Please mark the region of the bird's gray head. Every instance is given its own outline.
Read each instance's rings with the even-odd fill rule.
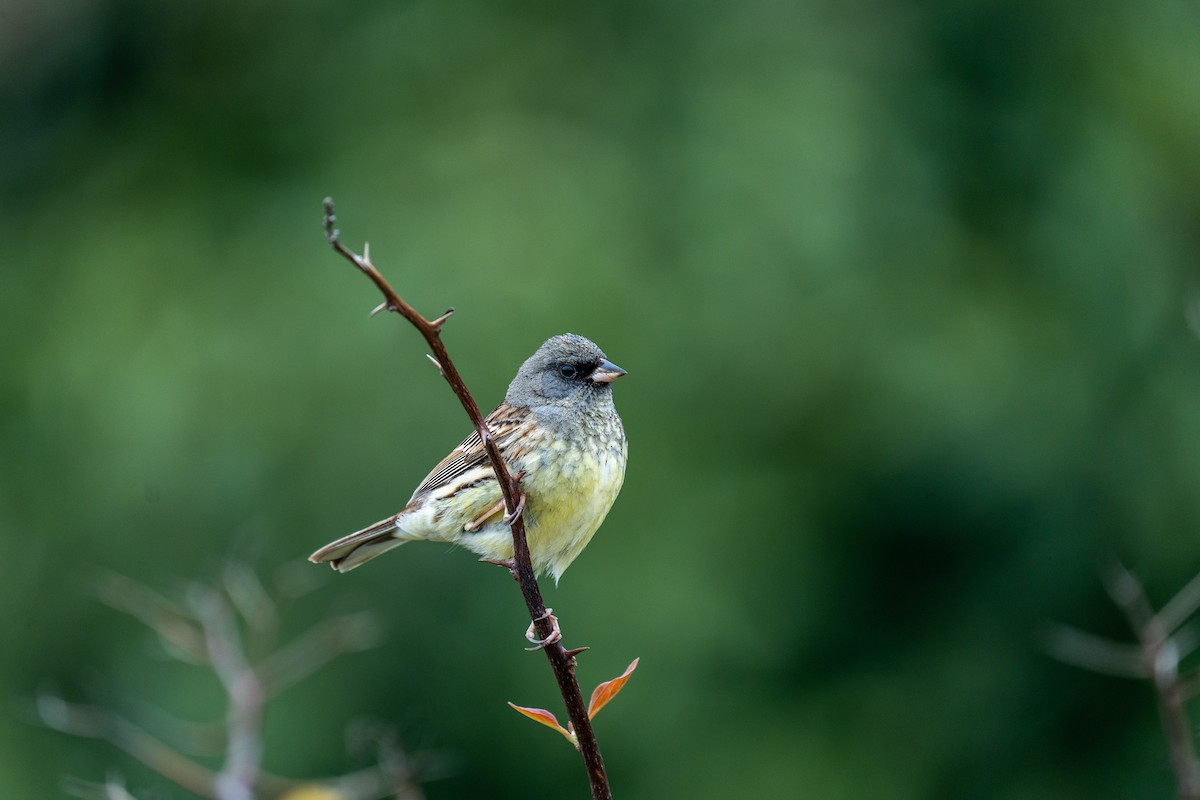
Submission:
[[[608,361],[603,352],[595,343],[581,336],[569,333],[553,337],[545,342],[521,367],[509,388],[505,400],[513,407],[552,406],[569,406],[593,397],[611,398],[611,383],[626,372]]]

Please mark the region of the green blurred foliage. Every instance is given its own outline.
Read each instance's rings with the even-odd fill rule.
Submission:
[[[600,534],[547,600],[562,613],[568,644],[589,644],[579,675],[589,688],[640,655],[642,667],[596,725],[618,797],[1029,798],[1170,797],[1170,776],[1149,690],[1054,663],[1038,648],[1038,625],[1052,618],[1122,635],[1097,575],[1105,558],[1125,558],[1160,603],[1200,568],[1200,347],[1185,320],[1200,265],[1200,9],[1193,3],[830,3],[153,3],[142,0],[10,0],[0,8],[0,460],[0,526],[10,566],[0,587],[3,689],[14,710],[45,684],[202,717],[218,712],[216,685],[201,672],[164,664],[144,630],[91,600],[86,583],[94,567],[115,568],[164,591],[240,558],[269,571],[399,507],[422,476],[469,428],[413,332],[395,318],[366,319],[374,289],[328,250],[320,235],[320,199],[334,195],[348,243],[370,239],[375,260],[407,299],[430,315],[455,305],[446,342],[483,407],[496,403],[519,362],[549,335],[569,330],[595,338],[630,375],[616,389],[631,444],[626,488]],[[523,606],[510,580],[462,552],[413,545],[327,585],[294,624],[315,620],[326,606],[378,608],[390,629],[383,648],[351,656],[271,706],[266,767],[299,778],[347,771],[343,726],[360,714],[395,721],[410,740],[454,755],[456,773],[428,787],[429,798],[583,796],[581,765],[558,737],[515,715],[503,701],[559,709],[547,666],[522,650]],[[40,730],[16,713],[0,724],[0,795],[50,798],[64,773],[98,780],[115,763],[135,788],[162,786],[109,747]]]

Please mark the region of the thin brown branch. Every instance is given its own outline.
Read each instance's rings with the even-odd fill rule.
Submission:
[[[555,632],[540,591],[532,565],[522,513],[523,495],[518,480],[511,475],[476,403],[450,358],[441,340],[440,331],[453,309],[432,320],[425,319],[397,294],[370,261],[369,248],[365,246],[361,257],[341,244],[332,198],[326,198],[324,202],[326,236],[334,250],[353,264],[373,282],[384,298],[381,308],[400,314],[419,331],[432,351],[432,358],[470,418],[484,445],[504,497],[506,513],[513,535],[514,554],[512,571],[518,582],[537,635],[541,640],[549,640]],[[543,648],[555,674],[587,772],[593,798],[608,800],[612,797],[602,757],[574,671],[574,653],[567,650],[560,641],[555,641]]]

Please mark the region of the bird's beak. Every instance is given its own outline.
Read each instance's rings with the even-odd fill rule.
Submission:
[[[609,383],[626,374],[626,371],[607,360],[603,360],[597,368],[592,373],[589,378],[592,382],[599,383]]]

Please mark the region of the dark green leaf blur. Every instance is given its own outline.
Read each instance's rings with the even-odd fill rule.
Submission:
[[[106,742],[76,738],[36,725],[31,704],[40,690],[114,708],[159,733],[181,719],[221,723],[224,700],[212,671],[174,661],[141,624],[95,599],[96,572],[115,570],[174,598],[242,562],[266,577],[299,566],[314,548],[398,510],[423,476],[470,428],[414,330],[392,315],[366,317],[380,298],[321,238],[321,198],[333,195],[347,244],[370,242],[373,259],[408,301],[431,317],[455,306],[444,339],[484,409],[495,406],[520,362],[550,335],[570,331],[595,339],[628,374],[614,389],[631,445],[625,487],[603,528],[558,586],[543,582],[570,646],[590,645],[577,670],[586,692],[640,657],[640,668],[595,723],[617,798],[1080,799],[1174,796],[1166,748],[1149,685],[1077,670],[1046,655],[1041,631],[1054,620],[1120,639],[1129,634],[1103,588],[1103,569],[1118,557],[1140,576],[1158,606],[1200,570],[1200,268],[1200,6],[1192,2],[671,2],[156,3],[145,0],[9,0],[0,9],[0,527],[6,568],[0,586],[0,796],[59,798],[64,776],[100,782],[115,768],[135,794],[192,797]],[[515,584],[465,551],[416,543],[344,576],[310,566],[320,585],[287,613],[288,636],[329,614],[374,609],[385,632],[380,647],[345,655],[267,705],[263,768],[296,779],[338,775],[371,763],[347,744],[347,726],[365,718],[392,726],[408,748],[436,752],[442,767],[422,788],[429,799],[587,796],[581,761],[561,737],[513,713],[505,701],[564,713],[544,657],[522,651],[527,617]]]

